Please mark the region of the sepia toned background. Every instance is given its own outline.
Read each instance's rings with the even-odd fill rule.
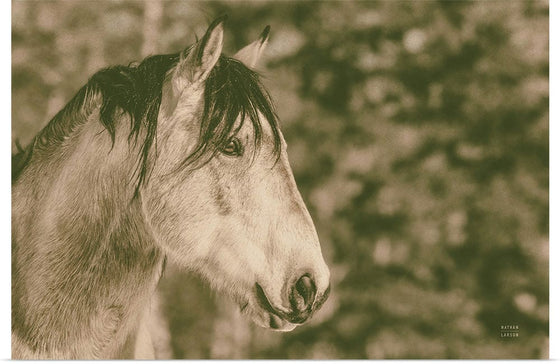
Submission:
[[[253,326],[228,300],[210,292],[204,283],[170,265],[160,286],[160,313],[155,330],[159,357],[188,358],[314,358],[319,359],[390,358],[548,358],[548,187],[548,38],[548,1],[417,1],[295,2],[278,1],[234,2],[136,1],[12,1],[12,140],[25,145],[98,69],[111,65],[131,63],[151,54],[177,52],[196,40],[218,14],[230,15],[225,28],[225,53],[230,55],[256,38],[268,23],[272,28],[270,42],[259,67],[277,107],[297,183],[313,217],[332,276],[332,296],[309,323],[289,333],[275,333]],[[500,326],[519,325],[519,338],[500,338]]]

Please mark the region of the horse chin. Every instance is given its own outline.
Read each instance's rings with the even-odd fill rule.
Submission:
[[[282,319],[278,316],[274,314],[266,312],[264,315],[264,319],[258,318],[258,320],[252,319],[255,323],[264,328],[270,329],[274,331],[287,332],[294,330],[297,325]]]
[[[298,325],[289,322],[270,312],[263,310],[259,308],[252,309],[248,309],[247,305],[241,308],[241,312],[249,316],[254,323],[262,328],[269,329],[274,331],[287,332],[294,330]]]

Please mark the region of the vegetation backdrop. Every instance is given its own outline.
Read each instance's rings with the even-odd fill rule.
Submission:
[[[12,137],[25,145],[99,68],[117,64],[128,64],[151,54],[177,52],[201,36],[212,19],[225,12],[230,16],[225,29],[225,52],[230,55],[254,39],[268,23],[272,28],[270,43],[259,68],[275,100],[289,148],[289,155],[298,185],[314,219],[332,275],[332,296],[310,323],[290,333],[274,333],[251,325],[227,300],[213,295],[204,283],[170,266],[160,286],[159,357],[189,358],[548,358],[548,129],[548,1],[411,1],[297,2],[275,1],[239,2],[133,1],[12,1]],[[500,325],[519,325],[519,338],[500,338]]]

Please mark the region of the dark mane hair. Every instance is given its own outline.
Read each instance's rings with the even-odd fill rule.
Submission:
[[[235,59],[227,57],[222,55],[210,73],[205,85],[204,96],[204,108],[202,116],[201,132],[199,142],[193,153],[185,159],[182,165],[190,164],[206,154],[214,155],[219,148],[227,144],[232,135],[236,134],[248,117],[252,123],[254,131],[255,150],[261,145],[262,127],[258,113],[260,112],[269,123],[272,129],[274,145],[274,153],[278,158],[280,149],[280,136],[277,117],[270,96],[262,84],[259,75]],[[236,121],[240,115],[241,123],[233,130]]]
[[[146,182],[149,175],[149,152],[155,144],[158,115],[162,97],[162,87],[168,73],[179,61],[180,54],[173,54],[148,57],[137,65],[119,66],[103,69],[92,76],[88,82],[56,116],[37,134],[29,145],[12,156],[12,184],[16,181],[37,151],[59,145],[74,129],[77,124],[87,119],[86,114],[99,105],[92,104],[97,95],[101,95],[100,121],[107,130],[114,144],[116,123],[122,114],[128,115],[130,120],[130,130],[128,142],[137,142],[141,131],[145,131],[139,156],[135,197],[141,185]],[[280,149],[280,137],[277,118],[269,95],[263,86],[257,73],[249,69],[237,60],[222,55],[206,80],[204,94],[204,105],[199,140],[194,152],[181,163],[181,167],[195,162],[205,155],[214,156],[217,150],[228,142],[230,137],[238,131],[241,125],[234,130],[235,121],[240,115],[242,122],[248,117],[253,124],[255,145],[260,146],[262,135],[262,127],[258,112],[262,113],[271,126],[274,140],[274,152],[278,157]]]

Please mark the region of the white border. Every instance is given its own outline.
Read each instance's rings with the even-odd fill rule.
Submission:
[[[11,10],[11,1],[0,1],[0,42],[3,52],[1,59],[1,100],[4,113],[3,121],[0,125],[1,131],[4,141],[1,145],[0,158],[2,178],[0,180],[0,205],[2,241],[0,247],[1,254],[0,275],[1,287],[3,294],[0,300],[0,359],[7,359],[11,357],[11,264],[11,223],[11,158]],[[550,119],[549,123],[550,129],[550,236],[549,241],[550,265],[550,359],[560,359],[560,345],[558,324],[558,309],[560,303],[557,280],[559,269],[554,263],[559,261],[559,248],[556,243],[560,234],[560,226],[555,224],[558,220],[558,207],[560,203],[560,198],[557,192],[560,185],[560,173],[558,167],[558,162],[560,158],[560,146],[553,142],[560,140],[557,127],[552,121],[558,121],[560,117],[559,106],[560,100],[558,96],[559,71],[551,66],[560,64],[560,45],[557,37],[560,33],[560,23],[559,6],[557,2],[550,0]],[[438,359],[437,363],[446,363],[451,361]],[[390,363],[404,363],[401,359]],[[263,363],[263,360],[257,360],[252,363]],[[282,363],[287,360],[281,360],[275,362]],[[473,362],[488,362],[477,360]],[[218,361],[211,360],[204,363]]]

